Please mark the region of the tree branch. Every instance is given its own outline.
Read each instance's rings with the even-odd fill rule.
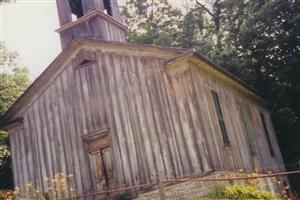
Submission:
[[[199,6],[203,9],[210,15],[213,17],[216,17],[214,15],[210,10],[197,0],[196,1],[197,5]]]

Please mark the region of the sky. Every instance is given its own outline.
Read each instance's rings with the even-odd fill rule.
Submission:
[[[4,41],[9,50],[18,52],[19,56],[19,64],[29,68],[31,79],[34,80],[55,58],[61,50],[60,46],[59,35],[54,31],[59,27],[58,18],[55,0],[16,0],[16,2],[14,3],[2,5],[0,9],[0,40]],[[175,4],[179,5],[184,0],[172,0]]]
[[[16,3],[3,5],[0,12],[1,25],[0,34],[0,40],[5,42],[6,46],[12,51],[16,51],[20,56],[19,61],[19,65],[28,67],[30,72],[31,78],[34,79],[43,71],[60,52],[60,43],[58,34],[54,30],[59,27],[55,0],[17,0]]]

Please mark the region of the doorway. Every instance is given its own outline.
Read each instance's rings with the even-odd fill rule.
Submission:
[[[109,190],[115,187],[115,179],[114,168],[112,160],[112,154],[110,145],[109,140],[107,134],[106,136],[96,135],[92,135],[94,136],[89,136],[85,138],[87,149],[89,153],[89,157],[91,170],[92,177],[93,176],[97,191]]]

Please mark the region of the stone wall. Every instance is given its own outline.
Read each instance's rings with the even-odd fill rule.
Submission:
[[[189,199],[187,200],[195,199],[199,199],[199,197],[204,197],[208,195],[210,191],[212,191],[215,186],[220,185],[229,185],[241,183],[240,184],[247,182],[244,180],[240,180],[238,181],[191,181],[173,184],[171,185],[167,185],[163,186],[166,199],[178,200],[182,200]],[[264,178],[262,179],[256,179],[251,183],[257,184],[259,188],[263,190],[272,192],[274,195],[282,189],[280,185],[281,181],[276,180],[273,178]],[[141,192],[135,200],[159,200],[160,198],[159,192],[157,188],[153,190],[146,192]],[[225,177],[244,176],[248,176],[251,174],[241,173],[234,173],[216,172],[212,174],[201,178],[216,178]]]

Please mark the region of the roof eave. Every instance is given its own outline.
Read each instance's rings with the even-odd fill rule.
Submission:
[[[55,30],[57,33],[62,32],[72,27],[87,21],[94,17],[98,16],[107,20],[120,28],[125,31],[129,30],[128,29],[126,25],[125,25],[121,22],[110,16],[106,14],[102,11],[98,9],[97,9],[81,17],[76,20],[66,24]]]
[[[220,65],[216,64],[206,57],[199,53],[198,53],[193,49],[189,50],[191,51],[185,52],[165,62],[165,66],[168,68],[173,68],[171,67],[177,65],[180,63],[185,62],[194,58],[196,58],[200,60],[206,64],[227,77],[240,85],[252,94],[251,96],[258,100],[262,103],[267,106],[269,105],[268,101],[266,101],[261,93],[250,86],[243,81],[232,74],[222,67]]]
[[[14,127],[16,127],[22,124],[23,124],[23,118],[15,118],[17,119],[3,121],[0,125],[0,130],[6,130],[6,131],[13,128]]]
[[[74,39],[74,41],[69,44],[50,64],[31,84],[19,97],[14,103],[4,114],[0,119],[0,126],[5,122],[14,120],[14,113],[16,113],[20,106],[21,101],[27,100],[25,99],[30,97],[31,96],[27,95],[28,92],[34,90],[37,84],[36,83],[41,81],[45,79],[45,74],[50,73],[52,73],[49,71],[53,68],[51,66],[57,65],[61,62],[63,62],[63,60],[62,58],[67,54],[75,49],[80,46],[81,42],[80,39]]]
[[[65,58],[67,55],[71,54],[75,51],[82,46],[103,45],[112,45],[118,48],[135,49],[139,49],[139,50],[143,49],[155,52],[158,51],[172,52],[175,54],[180,54],[186,50],[181,48],[173,48],[161,47],[150,45],[135,44],[131,43],[127,43],[108,41],[104,41],[82,38],[76,38],[67,46],[63,50],[46,69],[41,73],[23,93],[15,102],[5,113],[0,119],[0,125],[8,121],[13,120],[18,117],[19,112],[22,108],[23,104],[29,99],[32,98],[32,94],[38,86],[41,81],[46,81],[54,70],[53,67],[57,66],[56,68],[66,61]]]

